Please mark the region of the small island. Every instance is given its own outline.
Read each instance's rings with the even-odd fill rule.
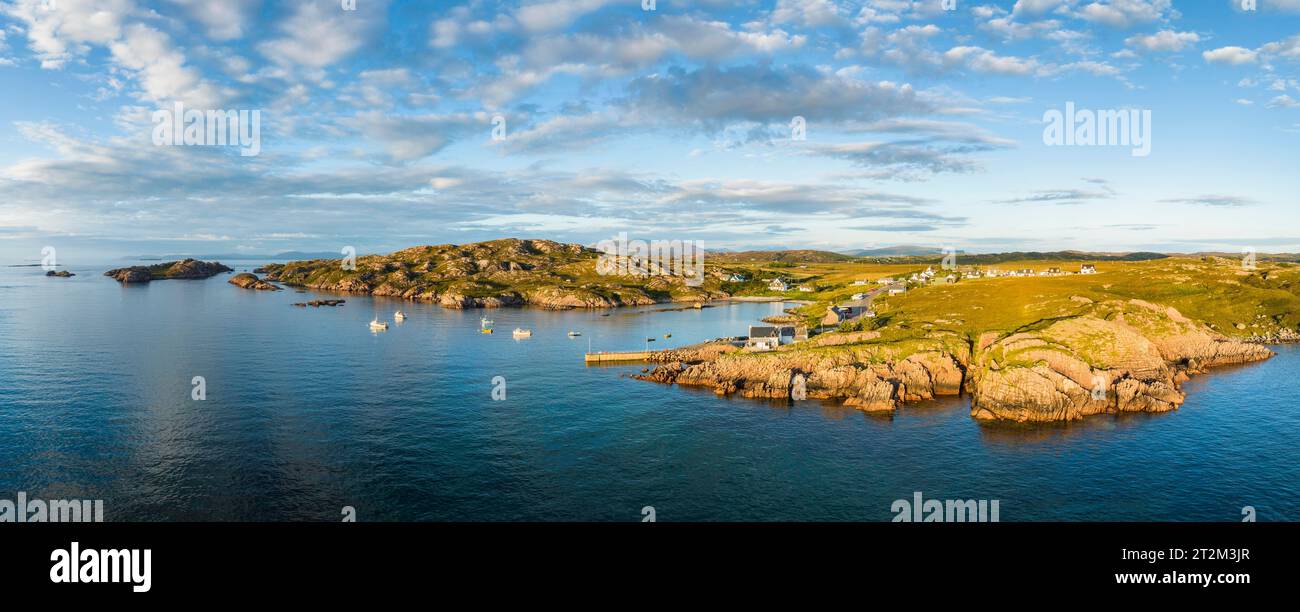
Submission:
[[[67,270],[57,271],[51,270],[46,272],[46,277],[51,277],[68,278],[76,275]]]
[[[134,266],[106,271],[104,275],[124,283],[145,283],[155,280],[178,279],[206,279],[221,273],[234,271],[232,269],[218,262],[206,262],[188,258],[183,260],[162,263],[149,266]]]

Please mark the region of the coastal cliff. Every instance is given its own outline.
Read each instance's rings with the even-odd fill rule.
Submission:
[[[224,272],[232,272],[232,269],[218,262],[206,262],[193,259],[185,259],[178,261],[169,262],[147,266],[135,266],[107,271],[104,275],[124,283],[144,283],[154,280],[177,279],[205,279]]]
[[[889,412],[906,403],[969,392],[972,398],[972,417],[982,420],[1033,422],[1077,420],[1092,414],[1128,412],[1161,412],[1175,409],[1185,400],[1179,384],[1210,367],[1265,360],[1273,353],[1260,345],[1227,338],[1181,315],[1177,310],[1137,300],[1090,303],[1078,312],[1009,332],[988,331],[971,337],[946,331],[929,331],[922,337],[883,340],[877,332],[837,332],[767,353],[749,353],[715,343],[662,355],[671,360],[637,379],[712,388],[716,393],[766,398],[798,398],[836,400],[868,412]]]
[[[354,269],[345,269],[342,260],[315,260],[266,265],[265,280],[315,289],[384,296],[437,303],[450,309],[531,305],[552,308],[601,308],[642,305],[674,301],[702,301],[727,297],[716,274],[698,287],[690,287],[681,276],[659,275],[602,275],[595,272],[599,252],[581,245],[542,240],[505,239],[465,245],[416,246],[390,254],[357,257]]]

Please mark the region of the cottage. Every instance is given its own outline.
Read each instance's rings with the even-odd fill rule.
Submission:
[[[1095,266],[1096,265],[1086,264],[1081,265],[1079,274],[1093,274],[1097,273]]]
[[[742,274],[732,273],[726,278],[727,282],[731,282],[735,283],[746,282],[747,278]]]
[[[780,326],[749,326],[749,337],[744,346],[751,350],[772,350],[783,344],[790,344],[797,341],[807,340],[808,336],[806,327],[801,326],[784,325]]]
[[[904,293],[907,290],[904,288],[892,288],[888,290],[888,294],[892,296]]]
[[[784,280],[777,278],[769,282],[768,289],[772,291],[785,292],[790,290],[790,285]]]
[[[881,278],[876,281],[877,284],[887,285],[896,282],[891,278]]]
[[[813,292],[816,290],[812,286],[806,285],[801,285],[797,288],[799,292]]]
[[[851,296],[852,301],[853,300],[863,300],[867,298],[867,294],[865,293],[856,293]]]
[[[777,327],[771,326],[750,326],[748,339],[745,344],[745,349],[762,351],[767,350],[773,350],[780,345],[780,333]]]
[[[956,283],[958,278],[954,275],[950,274],[945,277],[944,282],[949,284]]]
[[[852,284],[855,286],[862,286],[867,284],[869,282],[866,280],[855,280]]]

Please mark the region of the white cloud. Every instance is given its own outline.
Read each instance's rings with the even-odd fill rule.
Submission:
[[[207,35],[216,40],[228,40],[240,38],[260,0],[168,0],[185,8],[189,14],[207,28]]]
[[[515,17],[519,24],[527,30],[535,32],[544,31],[552,31],[564,28],[583,16],[610,4],[612,0],[541,0],[521,6],[515,13]]]
[[[371,24],[359,11],[342,11],[337,0],[304,0],[288,18],[284,19],[280,27],[281,37],[263,42],[258,47],[259,51],[271,61],[282,66],[297,65],[318,71],[344,58],[362,46],[366,37],[365,33]],[[375,14],[377,9],[368,10],[365,15]]]
[[[1234,65],[1238,65],[1255,62],[1257,58],[1257,52],[1252,50],[1237,46],[1227,46],[1211,50],[1204,51],[1202,55],[1205,61],[1212,63],[1220,63]]]
[[[1178,15],[1173,9],[1171,0],[1095,0],[1076,9],[1075,16],[1086,21],[1117,28],[1128,28],[1139,24],[1152,22]]]
[[[1038,64],[1035,60],[1010,56],[1001,56],[989,50],[974,46],[958,46],[950,49],[943,54],[943,59],[946,64],[964,66],[976,72],[1009,75],[1024,75],[1031,74],[1038,68]]]
[[[1200,41],[1199,35],[1193,32],[1179,32],[1172,30],[1162,30],[1154,34],[1146,35],[1136,35],[1126,39],[1126,44],[1149,51],[1158,52],[1178,52]]]
[[[1300,102],[1286,94],[1283,94],[1271,99],[1267,105],[1270,108],[1295,108],[1300,107]]]

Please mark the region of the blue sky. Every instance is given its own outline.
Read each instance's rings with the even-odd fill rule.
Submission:
[[[949,11],[942,0],[657,0],[651,12],[638,0],[408,1],[356,0],[353,11],[341,0],[274,2],[259,0],[0,0],[0,145],[0,257],[39,261],[41,246],[55,246],[64,262],[135,254],[270,253],[287,250],[384,252],[416,244],[459,243],[514,235],[592,243],[621,232],[643,239],[701,239],[707,248],[866,248],[902,244],[981,251],[1034,249],[1300,251],[1297,150],[1300,140],[1300,0],[1257,0],[1257,11],[1242,11],[1240,0],[957,0]],[[151,114],[178,101],[193,109],[260,110],[261,154],[245,157],[232,147],[154,145]],[[1136,158],[1123,146],[1046,146],[1043,114],[1068,103],[1085,110],[1151,110],[1151,155]],[[495,117],[505,120],[504,140],[492,138]],[[794,138],[793,118],[805,119],[805,138]]]

